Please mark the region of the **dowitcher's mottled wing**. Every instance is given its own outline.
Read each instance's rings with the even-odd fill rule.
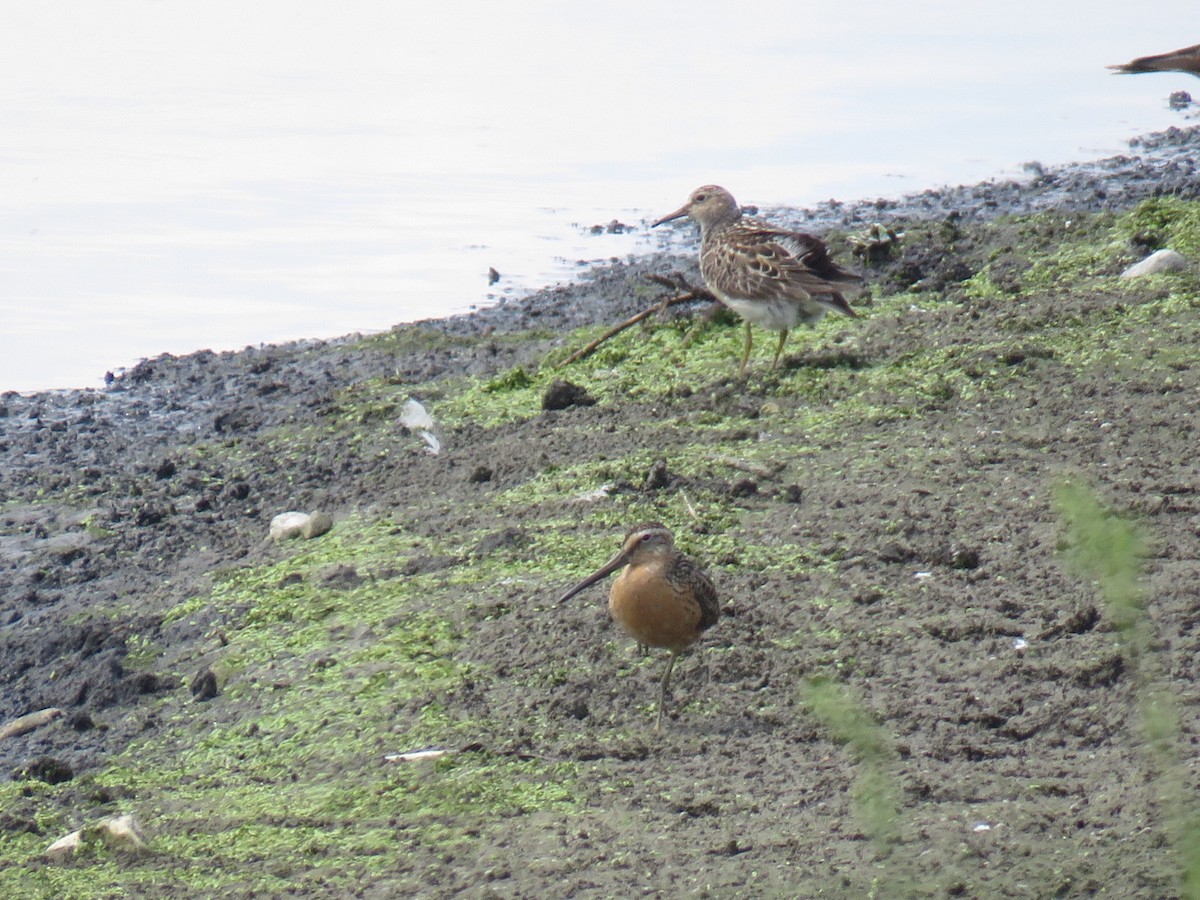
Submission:
[[[1167,53],[1137,58],[1127,64],[1108,66],[1119,74],[1137,74],[1142,73],[1178,71],[1193,74],[1200,78],[1200,44]]]
[[[701,615],[699,630],[704,631],[712,627],[718,622],[720,615],[719,603],[716,589],[711,580],[699,564],[690,558],[677,553],[666,576],[671,583],[685,586],[699,604]]]

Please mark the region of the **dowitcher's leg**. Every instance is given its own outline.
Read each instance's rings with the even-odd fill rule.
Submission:
[[[666,696],[674,664],[678,655],[675,651],[671,651],[669,661],[660,685],[660,701],[655,726],[655,730],[659,730],[661,723],[666,701]]]
[[[751,350],[752,343],[751,328],[750,322],[746,319],[745,324],[745,336],[744,349],[739,372],[739,376],[744,376],[746,371],[747,365]]]
[[[777,366],[789,332],[789,329],[785,329],[780,332],[779,340],[771,368],[773,371]]]

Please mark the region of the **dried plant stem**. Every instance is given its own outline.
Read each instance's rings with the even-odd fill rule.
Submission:
[[[716,301],[712,294],[705,289],[692,287],[679,272],[670,277],[656,274],[646,276],[652,281],[670,289],[681,291],[673,296],[669,296],[615,326],[582,348],[576,351],[560,364],[560,368],[585,358],[593,353],[605,342],[625,330],[655,314],[660,314],[670,307],[683,303],[706,300]],[[684,342],[685,347],[691,343],[692,334],[690,331]],[[713,313],[708,313],[706,321],[711,318]]]

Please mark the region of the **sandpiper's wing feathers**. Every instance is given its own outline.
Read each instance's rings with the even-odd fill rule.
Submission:
[[[754,231],[763,233],[764,239],[776,243],[797,259],[807,268],[820,278],[828,282],[851,283],[859,283],[863,281],[863,277],[840,266],[830,257],[828,249],[824,241],[814,235],[804,232],[794,232],[758,226],[756,221],[753,227]]]
[[[667,574],[667,579],[673,583],[686,584],[700,607],[701,617],[698,630],[704,631],[716,625],[720,616],[720,610],[717,592],[711,580],[699,564],[683,554],[677,554],[671,564],[670,570]]]
[[[1200,44],[1167,53],[1137,58],[1127,64],[1108,66],[1119,74],[1133,74],[1153,72],[1179,71],[1189,73],[1200,77]]]
[[[831,281],[861,281],[860,277],[843,269],[830,259],[824,244],[816,237],[800,232],[785,232],[744,221],[726,230],[725,240],[710,241],[701,253],[709,256],[708,265],[703,266],[706,278],[717,282],[713,287],[735,297],[758,298],[785,297],[802,300],[811,298],[819,304],[853,318],[858,317]]]

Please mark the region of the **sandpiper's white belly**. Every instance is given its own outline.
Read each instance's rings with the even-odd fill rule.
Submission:
[[[734,297],[720,291],[712,289],[719,300],[747,321],[769,329],[781,331],[794,329],[800,320],[800,304],[794,300],[782,298],[760,299],[749,299]],[[817,313],[816,318],[820,318],[821,313]]]

